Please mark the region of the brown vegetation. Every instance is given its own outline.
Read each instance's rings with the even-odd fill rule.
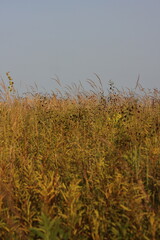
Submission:
[[[118,91],[110,81],[108,96],[104,96],[104,91],[99,77],[99,86],[89,79],[93,91],[87,92],[77,87],[76,95],[72,95],[72,87],[61,97],[54,93],[50,96],[38,94],[28,95],[23,98],[16,96],[12,83],[9,90],[2,82],[1,91],[0,118],[0,239],[31,240],[35,239],[54,240],[67,239],[74,240],[116,240],[120,239],[145,240],[160,240],[160,94],[157,89],[146,93],[137,82],[137,86],[143,91],[141,95],[137,95],[135,91]]]

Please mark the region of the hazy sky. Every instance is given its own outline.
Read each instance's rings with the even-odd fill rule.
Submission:
[[[95,80],[94,72],[98,74],[106,87],[108,82],[111,78],[117,87],[125,87],[134,88],[139,73],[140,75],[140,82],[146,88],[160,88],[160,0],[56,0],[0,0],[0,75],[6,80],[5,72],[10,71],[18,89],[25,89],[25,85],[33,86],[35,81],[41,90],[42,86],[48,91],[55,88],[56,84],[52,79],[57,74],[64,84],[76,83],[79,81],[85,82],[88,78]]]

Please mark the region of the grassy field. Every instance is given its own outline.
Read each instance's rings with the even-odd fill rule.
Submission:
[[[68,92],[61,95],[55,94],[48,95],[36,94],[29,94],[22,98],[18,97],[15,92],[12,80],[8,72],[9,90],[2,81],[1,87],[0,118],[0,240],[31,240],[35,239],[54,240],[160,240],[160,93],[156,89],[146,93],[137,82],[137,87],[143,94],[137,95],[135,91],[128,90],[127,92],[117,90],[112,82],[109,83],[108,95],[104,96],[103,89],[99,78],[99,86],[89,79],[91,91],[80,91],[78,87],[68,87]]]

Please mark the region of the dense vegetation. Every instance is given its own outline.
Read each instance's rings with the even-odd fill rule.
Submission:
[[[118,91],[110,81],[108,95],[105,97],[99,78],[100,88],[94,82],[89,81],[93,91],[87,92],[78,90],[74,96],[68,92],[61,96],[55,95],[29,94],[23,98],[16,96],[13,87],[13,82],[8,72],[7,74],[9,81],[9,91],[2,82],[0,109],[0,240],[31,240],[35,239],[52,240],[127,240],[156,240],[160,239],[160,93],[156,90],[145,93],[137,81],[137,86],[142,90],[142,94],[138,95],[132,91]]]

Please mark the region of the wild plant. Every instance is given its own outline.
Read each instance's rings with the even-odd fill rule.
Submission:
[[[14,90],[14,83],[9,73],[7,73],[9,85],[2,81],[0,95],[0,239],[33,240],[33,239],[60,240],[65,239],[88,240],[147,239],[160,240],[160,136],[160,93],[157,89],[145,91],[137,80],[136,89],[126,91],[117,89],[113,82],[109,82],[108,94],[105,95],[104,87],[100,78],[96,75],[97,82],[88,79],[91,89],[86,91],[82,84],[65,86],[57,79],[60,90],[58,89],[50,95],[46,94],[41,94],[35,91],[28,93],[21,97],[17,96]]]

